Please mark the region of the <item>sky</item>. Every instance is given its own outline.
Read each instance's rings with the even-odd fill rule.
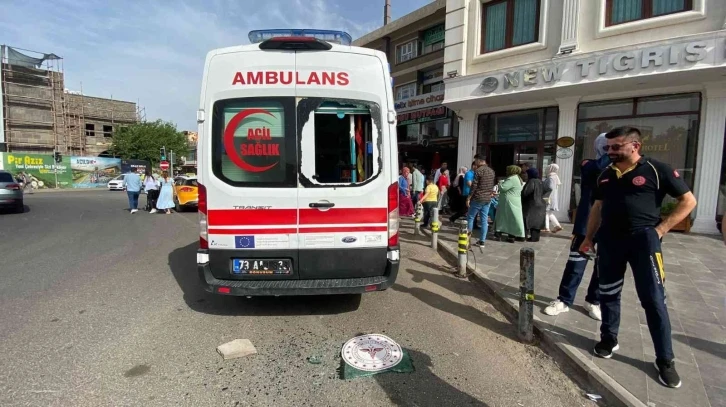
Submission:
[[[175,123],[179,130],[196,130],[196,111],[198,107],[204,59],[210,49],[249,43],[247,35],[251,29],[280,28],[311,28],[344,30],[356,38],[382,26],[384,0],[60,0],[0,0],[0,44],[53,54],[63,57],[65,88],[92,96],[105,97],[136,102],[145,109],[147,120],[161,119]],[[391,0],[393,19],[398,18],[427,4],[432,0]]]

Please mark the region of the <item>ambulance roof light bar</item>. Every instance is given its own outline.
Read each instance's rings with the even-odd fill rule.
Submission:
[[[352,44],[352,37],[347,33],[343,31],[310,29],[270,29],[268,30],[254,30],[249,32],[248,37],[251,43],[256,44],[278,37],[283,37],[300,39],[303,37],[312,38],[330,43],[334,43],[349,46]]]

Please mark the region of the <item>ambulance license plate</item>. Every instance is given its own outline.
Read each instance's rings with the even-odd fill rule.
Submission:
[[[290,260],[282,259],[233,259],[232,270],[233,274],[250,275],[289,275],[292,271]]]

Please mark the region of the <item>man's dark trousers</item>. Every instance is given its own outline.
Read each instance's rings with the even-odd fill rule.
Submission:
[[[581,235],[574,235],[570,249],[569,258],[564,271],[560,286],[558,299],[564,303],[571,307],[574,302],[577,290],[585,272],[588,261],[588,257],[579,252],[579,248],[585,237]],[[599,304],[598,287],[598,265],[596,260],[593,273],[589,284],[585,301],[595,305]]]
[[[598,252],[599,280],[599,290],[602,315],[601,336],[603,340],[607,338],[617,339],[620,321],[621,296],[626,268],[629,263],[633,271],[636,292],[645,311],[647,322],[657,358],[669,361],[674,359],[671,337],[671,327],[666,302],[664,283],[665,275],[663,269],[661,242],[654,228],[649,227],[622,234],[603,233],[599,235]]]

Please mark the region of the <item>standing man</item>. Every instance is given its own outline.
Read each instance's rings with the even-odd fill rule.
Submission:
[[[584,160],[581,165],[581,197],[576,211],[569,256],[560,284],[558,298],[544,309],[545,314],[553,316],[563,312],[567,312],[574,302],[577,291],[590,258],[585,254],[578,251],[586,236],[587,224],[592,203],[592,192],[596,188],[599,175],[611,162],[604,148],[607,143],[606,133],[602,133],[595,140],[594,145],[596,160]],[[596,320],[602,320],[598,291],[598,269],[596,261],[588,288],[584,306],[590,317]]]
[[[412,191],[413,189],[412,201],[416,204],[419,200],[420,196],[424,190],[424,186],[425,178],[422,172],[422,166],[414,166],[412,177],[413,186]]]
[[[468,213],[468,208],[467,199],[469,195],[471,190],[471,186],[475,177],[476,164],[476,160],[472,162],[470,169],[464,174],[464,175],[460,181],[459,187],[461,190],[461,197],[462,207],[460,211],[451,216],[450,220],[452,223],[457,221],[461,217]]]
[[[599,289],[602,314],[601,341],[595,345],[594,353],[599,357],[610,358],[619,347],[617,339],[620,321],[620,302],[627,263],[632,267],[637,294],[644,309],[656,356],[655,364],[661,384],[675,389],[681,386],[681,380],[675,368],[675,358],[672,347],[671,330],[664,287],[665,277],[660,240],[672,228],[692,212],[696,205],[696,200],[678,172],[665,163],[641,156],[640,151],[642,145],[640,130],[632,127],[621,127],[612,130],[606,134],[607,142],[606,149],[612,163],[599,177],[594,194],[594,202],[588,222],[587,235],[578,251],[587,252],[593,247],[593,238],[598,231],[598,247]],[[661,221],[661,205],[666,194],[677,199],[677,205],[673,212]]]
[[[142,184],[140,175],[133,171],[129,170],[129,172],[125,175],[124,180],[124,187],[127,192],[129,203],[130,213],[133,214],[138,212],[138,201]]]
[[[445,171],[448,169],[448,165],[447,162],[443,162],[440,168],[436,170],[434,177],[434,182],[437,186],[438,184],[439,179],[444,172]]]
[[[475,219],[477,214],[480,216],[481,230],[480,240],[475,244],[480,247],[484,247],[488,229],[488,224],[487,220],[492,197],[492,193],[496,180],[495,174],[493,170],[487,166],[485,160],[480,158],[475,163],[476,167],[475,176],[471,186],[471,190],[466,202],[469,209],[468,214],[468,230],[470,234],[472,233]]]

